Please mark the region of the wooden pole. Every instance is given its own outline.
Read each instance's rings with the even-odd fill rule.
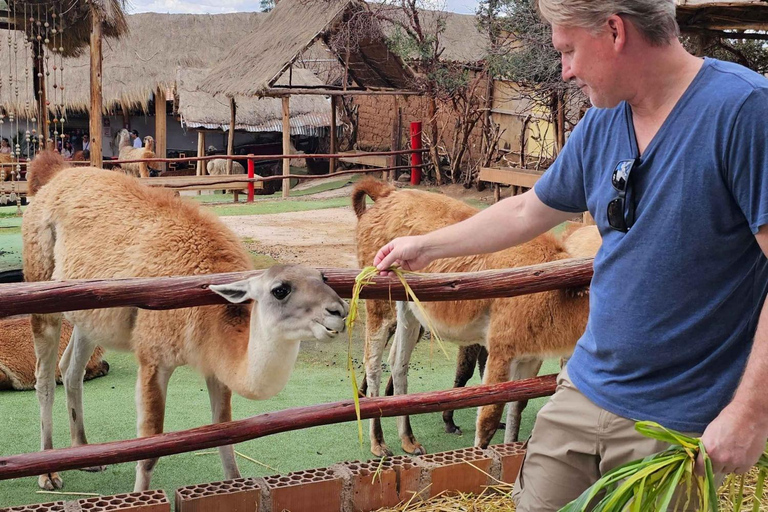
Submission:
[[[41,314],[88,309],[127,306],[148,309],[169,309],[227,303],[224,299],[208,289],[211,284],[223,284],[261,275],[262,271],[251,271],[201,276],[36,282],[3,285],[0,289],[0,318],[22,314]],[[590,282],[592,274],[592,259],[571,259],[523,267],[466,273],[428,274],[409,276],[407,282],[420,301],[467,300],[509,297],[557,289],[584,286]],[[376,276],[361,291],[360,297],[364,299],[409,300],[398,277]],[[342,297],[350,298],[359,269],[321,269],[329,285]]]
[[[205,155],[205,134],[204,130],[199,130],[198,133],[197,152],[197,156],[200,157]],[[198,160],[196,166],[196,176],[202,176],[206,174],[206,162],[202,160]]]
[[[92,27],[90,39],[90,103],[89,122],[90,156],[91,167],[103,167],[103,156],[102,139],[103,135],[102,122],[102,108],[103,104],[102,93],[102,21],[96,9],[92,3],[91,10]]]
[[[236,118],[236,103],[233,96],[230,100],[230,121],[228,138],[227,145],[227,155],[233,155],[233,148],[235,132]],[[226,167],[226,174],[231,176],[232,163],[232,159],[227,160]]]
[[[164,89],[161,85],[155,92],[155,124],[156,144],[155,151],[156,155],[163,157],[167,157],[167,130],[166,107],[166,98]],[[166,167],[164,163],[158,163],[159,170],[164,171]]]
[[[283,154],[287,155],[291,154],[290,147],[290,121],[289,96],[284,96],[282,99],[282,130]],[[282,197],[285,198],[289,197],[290,189],[290,179],[283,179],[282,186]],[[290,174],[290,159],[286,158],[283,161],[282,169],[284,177],[285,176]]]
[[[332,95],[331,100],[331,114],[330,137],[330,153],[335,154],[337,150],[337,101],[338,97]],[[329,173],[334,173],[336,170],[336,160],[333,158],[329,158]]]
[[[393,98],[393,109],[394,115],[392,125],[390,151],[396,151],[400,149],[400,124],[401,120],[399,107],[398,96],[394,95]],[[382,173],[382,179],[393,181],[396,177],[396,171],[388,171]],[[389,158],[389,166],[394,168],[397,164],[397,156],[392,154]]]
[[[339,402],[293,408],[259,415],[244,419],[122,441],[88,445],[0,457],[0,480],[30,476],[71,469],[133,461],[199,450],[237,443],[278,433],[356,420],[355,404],[353,399]],[[418,414],[516,401],[524,401],[554,394],[556,387],[556,375],[546,375],[540,377],[494,384],[387,397],[361,398],[359,402],[361,419],[365,419]]]

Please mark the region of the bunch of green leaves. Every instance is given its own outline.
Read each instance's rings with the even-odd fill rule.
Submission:
[[[660,512],[688,507],[693,499],[693,485],[697,486],[697,509],[706,512],[718,512],[717,489],[711,461],[700,438],[693,438],[653,422],[637,422],[636,428],[642,435],[671,444],[669,449],[640,460],[629,462],[608,472],[578,498],[562,508],[560,512],[585,512],[589,510],[596,512]],[[768,447],[757,464],[760,470],[753,512],[759,511],[765,475],[768,470]],[[705,463],[705,476],[699,476],[694,471],[695,462],[700,453]],[[741,497],[735,496],[736,512],[740,510]],[[743,475],[741,486],[743,490]]]

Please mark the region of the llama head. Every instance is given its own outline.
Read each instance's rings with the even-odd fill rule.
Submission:
[[[211,285],[210,289],[233,303],[240,303],[250,300],[254,301],[251,316],[251,333],[256,327],[271,340],[294,341],[314,339],[322,341],[332,339],[345,330],[345,319],[349,310],[348,305],[327,285],[321,272],[315,269],[294,265],[277,265],[268,269],[260,276],[224,285]]]

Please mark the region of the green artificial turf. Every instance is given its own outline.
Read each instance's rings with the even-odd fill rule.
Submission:
[[[364,444],[359,446],[356,423],[332,425],[279,434],[238,444],[236,450],[275,469],[270,469],[237,457],[243,476],[262,476],[330,465],[345,460],[364,460],[372,457],[368,448],[368,421],[364,425]],[[251,401],[236,396],[233,400],[233,417],[237,419],[287,408],[351,399],[352,389],[346,369],[347,339],[343,337],[331,343],[308,342],[304,344],[296,367],[286,388],[274,398],[263,401]],[[134,438],[136,430],[136,415],[134,403],[136,365],[132,354],[108,352],[104,358],[111,364],[108,376],[84,383],[85,424],[89,442],[94,443]],[[0,393],[3,415],[0,425],[0,456],[39,450],[39,411],[34,391],[7,391]],[[204,380],[187,366],[176,371],[170,382],[166,410],[166,432],[196,427],[210,422],[210,410]],[[205,454],[187,453],[162,458],[156,469],[152,481],[152,488],[163,488],[171,499],[176,488],[197,483],[217,481],[224,479],[218,454],[206,449]],[[421,341],[415,350],[410,369],[409,390],[413,392],[448,389],[453,381],[457,348],[452,344],[447,345],[451,361],[427,341]],[[414,434],[430,453],[471,446],[473,442],[475,409],[456,411],[455,422],[465,430],[463,436],[444,433],[440,412],[412,417]],[[107,495],[129,492],[133,489],[135,462],[109,466],[103,473],[89,473],[75,470],[62,472],[66,492],[89,492]],[[37,493],[36,477],[0,481],[0,507],[79,498]],[[57,386],[54,408],[54,447],[65,447],[70,444],[63,386]],[[384,434],[394,454],[401,454],[394,418],[383,419]],[[545,399],[532,400],[525,412],[521,436],[529,435],[534,415]],[[355,332],[353,353],[359,380],[362,374],[360,362],[362,358],[361,323]],[[557,372],[557,361],[546,362],[542,373]],[[503,442],[503,432],[498,432],[493,442]],[[469,385],[480,384],[477,373]],[[384,371],[382,388],[389,374]]]

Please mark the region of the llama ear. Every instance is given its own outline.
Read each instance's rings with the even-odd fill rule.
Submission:
[[[221,285],[210,285],[209,288],[214,292],[223,297],[232,303],[242,303],[252,298],[250,292],[251,288],[250,283],[250,278],[232,283]]]

